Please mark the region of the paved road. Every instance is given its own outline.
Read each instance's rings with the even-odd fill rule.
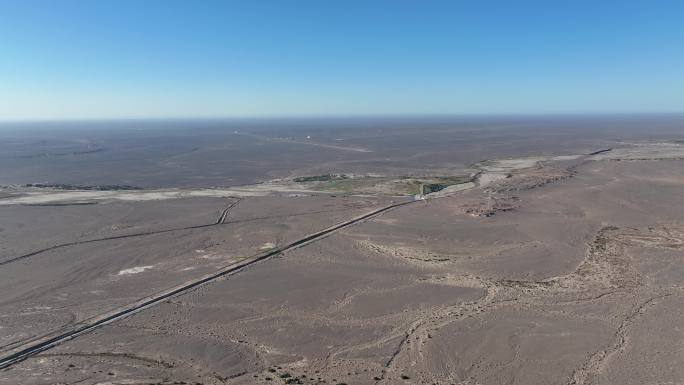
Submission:
[[[141,299],[134,303],[94,317],[64,329],[52,332],[43,337],[12,349],[9,353],[0,359],[0,369],[6,368],[27,358],[113,322],[129,316],[161,302],[171,297],[182,294],[187,291],[208,283],[222,277],[234,274],[249,266],[289,250],[295,249],[324,238],[339,230],[365,221],[383,213],[402,206],[416,202],[414,201],[399,202],[372,211],[361,216],[348,220],[306,236],[283,247],[277,248],[223,268],[192,281],[187,282],[151,296]],[[218,221],[212,225],[220,224],[226,217],[222,214]]]

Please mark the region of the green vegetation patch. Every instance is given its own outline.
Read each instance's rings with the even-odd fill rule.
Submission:
[[[314,182],[324,182],[348,179],[348,176],[344,174],[325,174],[321,175],[309,176],[297,177],[292,180],[297,183]]]
[[[454,177],[436,177],[431,179],[433,180],[423,182],[423,187],[422,194],[427,194],[437,192],[442,190],[450,186],[460,184],[471,182],[473,180],[469,177],[463,176],[458,176]]]
[[[449,184],[437,183],[432,183],[430,184],[424,184],[422,194],[427,194],[437,192],[442,190],[450,186]]]

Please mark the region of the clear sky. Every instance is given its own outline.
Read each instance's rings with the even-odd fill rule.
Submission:
[[[409,114],[684,112],[684,0],[572,0],[429,1],[277,0],[213,1],[93,0],[77,1],[63,0],[0,0],[0,120],[80,118]]]

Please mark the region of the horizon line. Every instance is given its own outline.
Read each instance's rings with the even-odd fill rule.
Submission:
[[[512,113],[415,113],[381,114],[289,114],[275,115],[209,116],[136,116],[87,117],[39,118],[16,118],[6,119],[0,118],[0,124],[15,123],[46,123],[69,122],[115,122],[138,121],[205,121],[256,120],[339,119],[384,119],[401,118],[405,119],[436,118],[475,118],[498,117],[573,117],[648,116],[675,116],[680,115],[684,116],[684,112],[662,111],[664,112],[540,112],[534,113],[530,112]]]

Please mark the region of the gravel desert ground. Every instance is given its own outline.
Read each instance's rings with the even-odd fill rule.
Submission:
[[[684,210],[684,120],[680,117],[642,117],[447,119],[396,121],[390,119],[329,122],[198,122],[205,136],[180,127],[117,128],[85,134],[81,127],[53,127],[22,134],[8,127],[1,133],[0,216],[0,383],[33,384],[658,384],[684,384],[683,284]],[[76,166],[91,170],[80,175],[70,172]]]

